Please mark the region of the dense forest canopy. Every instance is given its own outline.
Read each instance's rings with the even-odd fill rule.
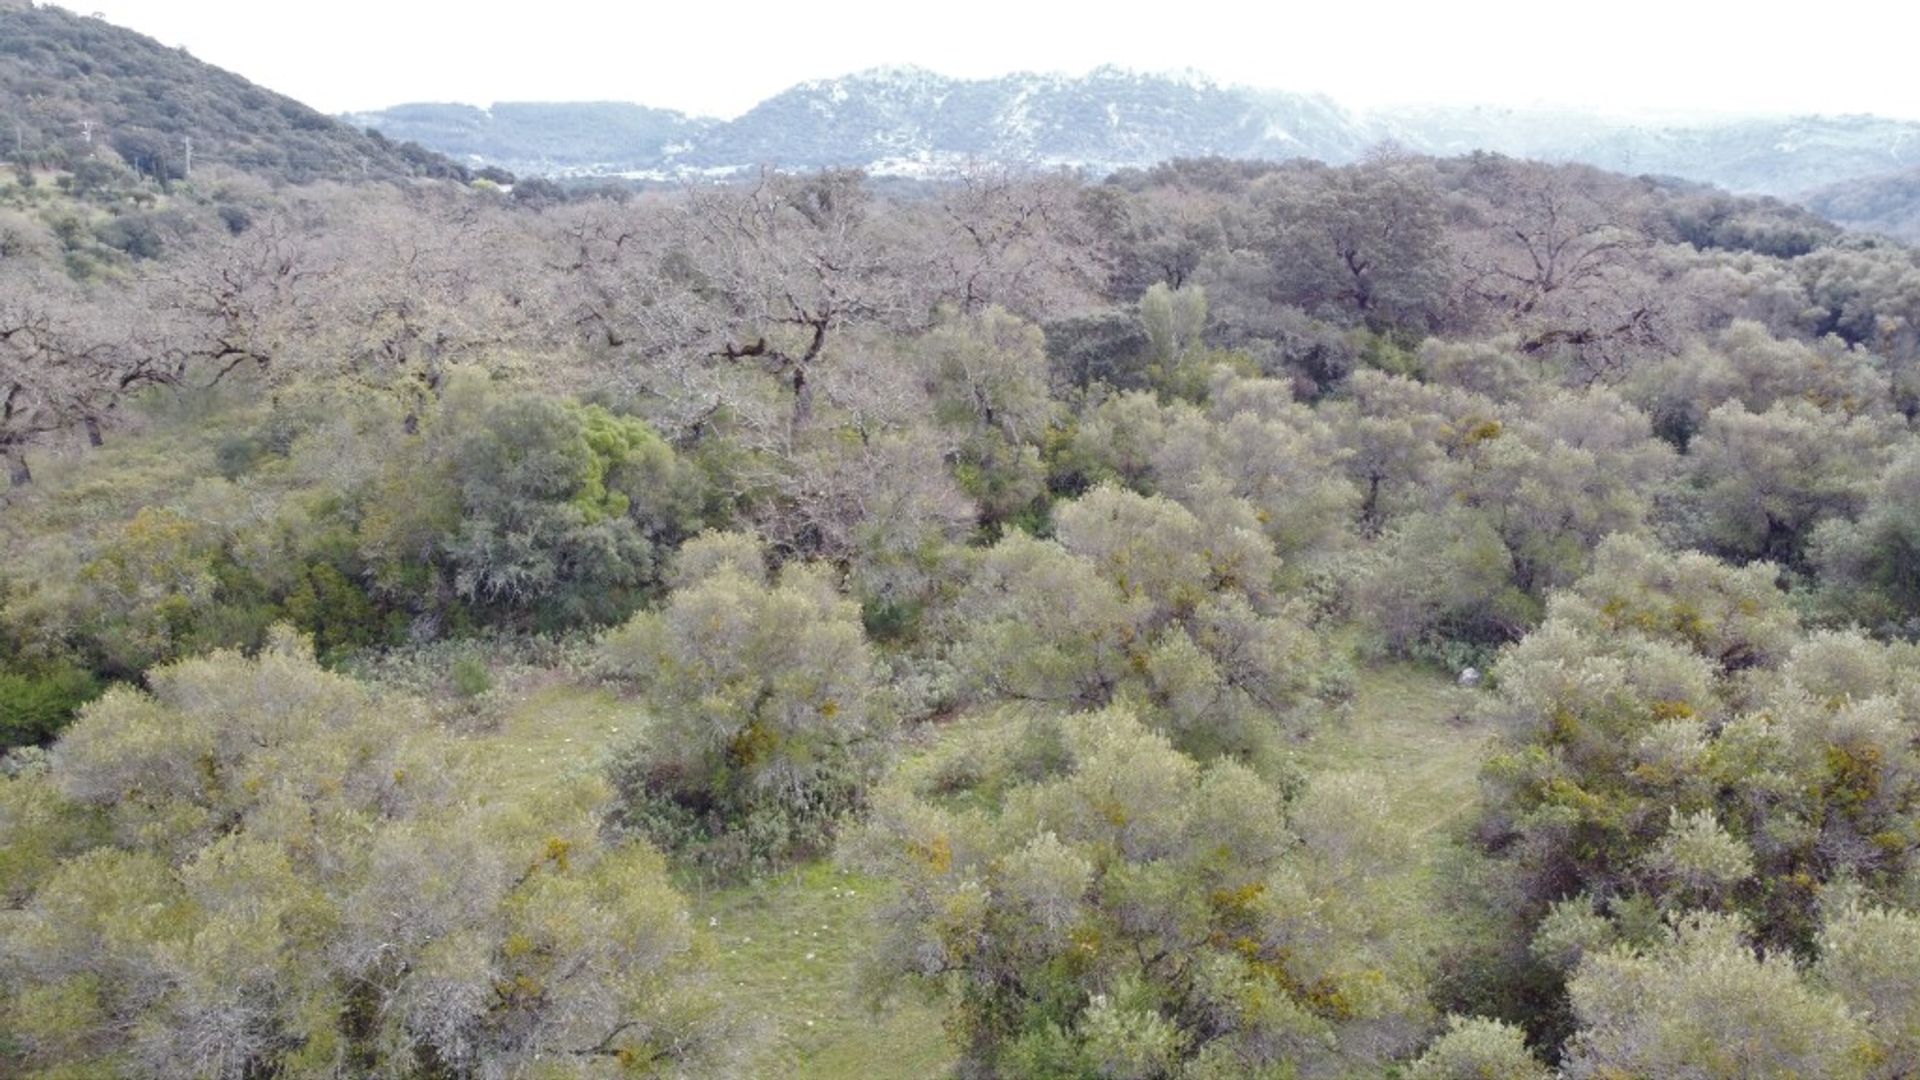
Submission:
[[[0,187],[0,791],[0,1076],[931,1075],[1030,1077],[1912,1077],[1920,1055],[1920,252],[1770,200],[1576,166],[1379,152],[1353,165],[1186,159],[1097,179],[981,166],[910,186],[834,169],[643,193],[417,176],[281,185],[235,168],[149,169],[66,141],[60,156],[21,155]]]

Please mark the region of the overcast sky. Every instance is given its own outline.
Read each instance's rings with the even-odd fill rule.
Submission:
[[[958,76],[990,76],[1018,70],[1081,72],[1105,63],[1152,71],[1192,68],[1229,84],[1323,93],[1357,107],[1423,102],[1594,107],[1619,112],[1869,112],[1920,120],[1920,7],[1909,0],[1830,0],[1817,4],[1683,0],[1554,0],[1227,2],[1192,0],[1135,5],[1041,0],[675,2],[332,0],[320,3],[277,3],[270,0],[67,0],[67,6],[129,26],[331,113],[411,101],[625,100],[726,118],[796,82],[888,64],[911,64]]]

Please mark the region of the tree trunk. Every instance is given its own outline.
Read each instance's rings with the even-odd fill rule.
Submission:
[[[1372,474],[1368,477],[1369,482],[1362,508],[1363,531],[1366,536],[1371,537],[1377,536],[1380,530],[1379,511],[1378,504],[1383,477],[1378,474]]]
[[[804,366],[797,365],[794,369],[791,383],[795,398],[794,402],[793,427],[796,432],[809,424],[812,412],[813,389],[807,378]]]

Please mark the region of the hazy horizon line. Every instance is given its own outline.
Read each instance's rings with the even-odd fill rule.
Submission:
[[[921,74],[956,83],[986,83],[1016,78],[1083,80],[1105,71],[1182,83],[1202,82],[1222,91],[1256,94],[1276,94],[1323,100],[1359,118],[1430,111],[1481,111],[1542,116],[1564,115],[1618,122],[1657,122],[1669,124],[1809,119],[1867,118],[1920,123],[1920,117],[1893,111],[1730,109],[1707,106],[1608,106],[1543,98],[1522,102],[1499,102],[1467,98],[1394,101],[1363,105],[1352,103],[1333,92],[1223,79],[1194,66],[1151,68],[1106,61],[1079,69],[1014,68],[992,75],[953,75],[921,63],[874,64],[838,75],[799,79],[736,112],[699,111],[652,103],[637,97],[506,97],[483,101],[454,97],[409,99],[377,106],[339,110],[331,115],[350,116],[415,105],[458,105],[485,111],[504,105],[628,105],[675,113],[690,119],[732,122],[780,96],[803,88],[892,73]]]

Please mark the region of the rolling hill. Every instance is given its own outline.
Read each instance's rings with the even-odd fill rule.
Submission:
[[[463,168],[440,154],[351,127],[298,102],[127,29],[56,7],[0,3],[0,155],[25,164],[59,166],[109,150],[136,170],[157,178],[178,178],[191,168],[214,163],[285,181],[463,175]]]
[[[1803,199],[1811,209],[1844,226],[1862,231],[1881,232],[1911,242],[1920,243],[1920,168],[1840,183],[1821,188]]]

